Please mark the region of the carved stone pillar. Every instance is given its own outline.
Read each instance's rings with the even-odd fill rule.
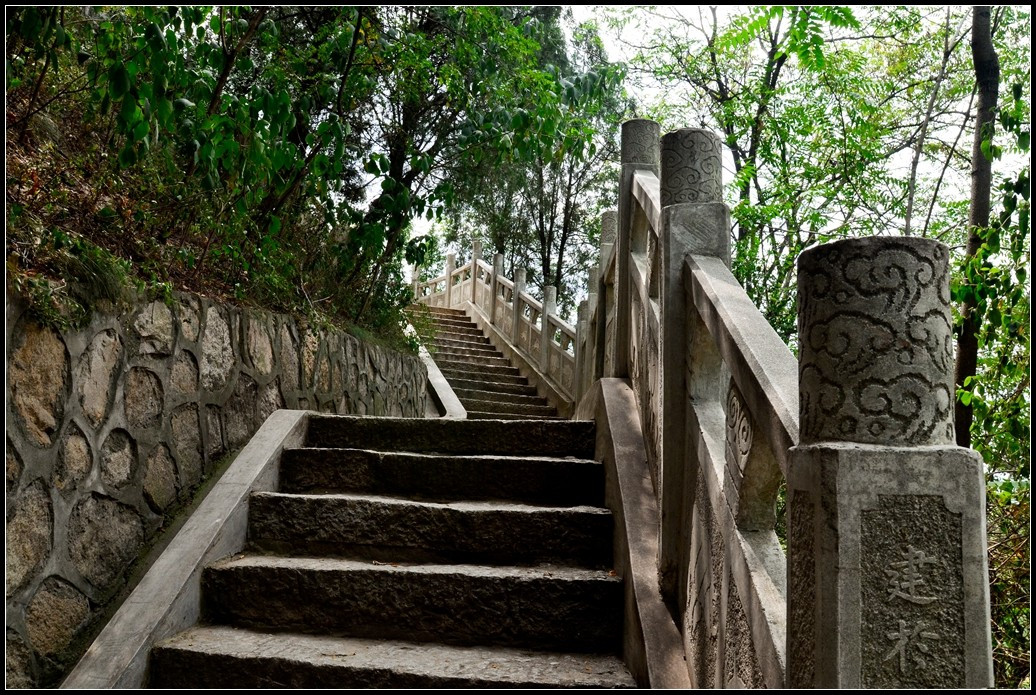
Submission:
[[[710,131],[689,128],[667,133],[661,140],[660,202],[662,207],[661,227],[659,231],[661,279],[660,376],[661,462],[661,522],[659,567],[662,592],[675,615],[682,611],[690,557],[690,509],[693,504],[697,474],[696,455],[684,450],[687,418],[687,370],[699,368],[687,362],[689,340],[686,302],[682,274],[683,265],[689,254],[717,256],[729,264],[729,211],[722,201],[722,148],[720,139]],[[717,371],[698,378],[723,379]]]
[[[495,326],[497,325],[497,305],[500,292],[498,279],[503,273],[503,266],[504,258],[502,253],[495,253],[493,257],[493,268],[491,278],[491,301],[489,309],[490,323]]]
[[[557,291],[554,286],[546,286],[544,290],[544,296],[542,306],[540,339],[541,337],[540,354],[540,372],[548,376],[555,376],[550,373],[550,348],[553,336],[549,317],[554,316],[556,311],[556,295]]]
[[[800,444],[791,451],[789,470],[788,607],[788,687],[972,688],[992,686],[983,465],[978,453],[953,445],[953,347],[947,248],[937,242],[916,238],[867,238],[837,242],[806,251],[799,258]]]
[[[478,282],[479,262],[482,258],[482,242],[477,240],[473,242],[473,251],[471,261],[471,270],[470,275],[472,284],[471,289],[470,301],[476,306],[478,306],[479,280]]]
[[[616,311],[615,361],[609,376],[625,378],[630,375],[631,294],[629,269],[632,201],[631,196],[631,184],[636,171],[644,169],[659,173],[659,124],[645,119],[633,119],[623,123],[621,127],[621,166],[616,243],[616,277],[615,281]]]
[[[512,342],[516,347],[520,347],[521,322],[524,309],[521,294],[525,291],[526,285],[526,268],[515,268],[514,273],[514,284],[512,300],[512,306],[513,312],[511,332]]]
[[[445,294],[445,308],[452,308],[453,288],[453,274],[456,268],[456,254],[452,253],[447,255],[445,274],[446,279]]]
[[[598,299],[600,306],[596,323],[596,334],[592,337],[595,342],[593,370],[592,379],[601,379],[606,374],[606,357],[615,346],[614,323],[615,308],[613,304],[615,294],[614,287],[607,282],[605,262],[614,247],[617,233],[617,210],[607,210],[601,214],[601,238],[600,273],[598,281]]]

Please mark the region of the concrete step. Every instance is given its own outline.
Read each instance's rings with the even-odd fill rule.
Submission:
[[[354,493],[322,494],[297,494],[262,492],[250,496],[248,536],[253,549],[291,555],[332,555],[392,562],[456,562],[486,564],[520,564],[555,563],[585,567],[607,568],[611,566],[612,514],[602,507],[545,507],[495,501],[430,502]]]
[[[526,396],[537,396],[538,392],[535,386],[524,383],[487,381],[480,378],[468,378],[459,373],[453,373],[448,379],[449,383],[456,393],[457,389],[473,391],[482,391],[500,394],[512,394]]]
[[[590,421],[469,422],[445,418],[416,419],[383,417],[369,418],[352,416],[312,415],[309,421],[306,446],[360,448],[391,451],[426,452],[467,455],[552,456],[593,459],[595,444],[594,423]]]
[[[334,632],[356,637],[447,643],[617,653],[621,645],[623,581],[609,572],[547,565],[536,567],[497,567],[477,565],[399,565],[347,559],[281,557],[242,555],[217,562],[205,570],[202,577],[203,614],[207,621],[251,628],[313,632]]]
[[[443,350],[431,354],[438,365],[441,361],[457,363],[464,363],[478,366],[489,367],[500,367],[517,372],[518,370],[511,366],[511,362],[506,358],[501,355],[497,356],[485,355],[470,355],[452,350]]]
[[[544,420],[542,421],[555,420],[562,421],[566,419],[559,416],[518,414],[497,412],[470,410],[466,410],[468,419],[475,420]]]
[[[506,414],[536,416],[557,416],[557,411],[555,407],[548,405],[535,405],[509,402],[498,400],[484,400],[466,399],[458,396],[467,411],[486,412]]]
[[[387,452],[359,449],[300,448],[284,450],[280,466],[281,491],[293,493],[352,492],[416,497],[437,500],[510,500],[521,503],[557,506],[604,505],[604,473],[601,463],[588,459],[523,456],[444,456],[428,454]]]
[[[516,383],[520,384],[527,383],[527,378],[521,374],[517,368],[511,367],[486,366],[446,359],[435,359],[434,361],[447,379],[452,385],[452,377],[471,380],[482,380],[508,383]]]
[[[610,655],[577,654],[482,647],[464,647],[396,641],[382,641],[292,633],[266,633],[225,626],[196,627],[158,645],[151,656],[151,686],[172,689],[201,688],[448,688],[635,687],[634,681],[619,659]]]
[[[522,395],[479,389],[470,389],[454,388],[454,392],[462,401],[466,400],[473,401],[493,401],[521,405],[548,406],[548,400],[538,395]]]

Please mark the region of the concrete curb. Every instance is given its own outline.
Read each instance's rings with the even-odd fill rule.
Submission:
[[[309,411],[277,410],[266,420],[148,572],[61,685],[62,689],[139,688],[146,686],[148,658],[154,644],[197,623],[200,611],[200,579],[203,568],[209,563],[242,550],[246,541],[248,498],[252,491],[276,489],[280,456],[284,448],[301,446],[305,437]]]

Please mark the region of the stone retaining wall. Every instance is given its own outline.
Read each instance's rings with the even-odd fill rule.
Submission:
[[[194,295],[178,295],[171,307],[160,301],[141,302],[123,315],[96,314],[87,328],[60,334],[31,322],[18,299],[7,298],[6,470],[7,509],[6,522],[6,683],[8,687],[51,686],[76,662],[102,611],[123,589],[129,567],[147,552],[157,531],[190,499],[220,457],[242,446],[274,409],[296,408],[338,413],[424,417],[427,370],[418,358],[365,343],[346,333],[311,329],[286,316],[222,305]]]

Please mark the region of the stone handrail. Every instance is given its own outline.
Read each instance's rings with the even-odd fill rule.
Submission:
[[[923,239],[865,238],[823,246],[803,254],[800,267],[800,358],[781,341],[729,270],[730,213],[721,200],[722,143],[707,130],[685,129],[659,137],[658,124],[638,119],[623,124],[619,209],[602,215],[600,266],[590,273],[588,296],[578,311],[574,395],[578,399],[605,376],[629,380],[658,504],[658,578],[661,592],[681,633],[692,687],[982,687],[991,684],[981,462],[974,452],[952,447],[952,347],[945,247]],[[781,484],[787,484],[787,555],[777,539],[775,510]],[[916,593],[921,578],[933,587],[929,595]]]
[[[457,267],[455,254],[448,255],[445,274],[427,281],[415,281],[413,288],[416,301],[432,307],[459,308],[470,303],[542,377],[549,381],[551,387],[570,403],[575,400],[577,349],[577,331],[556,314],[556,288],[549,286],[544,288],[545,302],[539,301],[525,291],[525,269],[517,269],[515,279],[506,278],[503,273],[503,255],[495,253],[493,265],[482,259],[482,243],[475,241],[470,262]]]

